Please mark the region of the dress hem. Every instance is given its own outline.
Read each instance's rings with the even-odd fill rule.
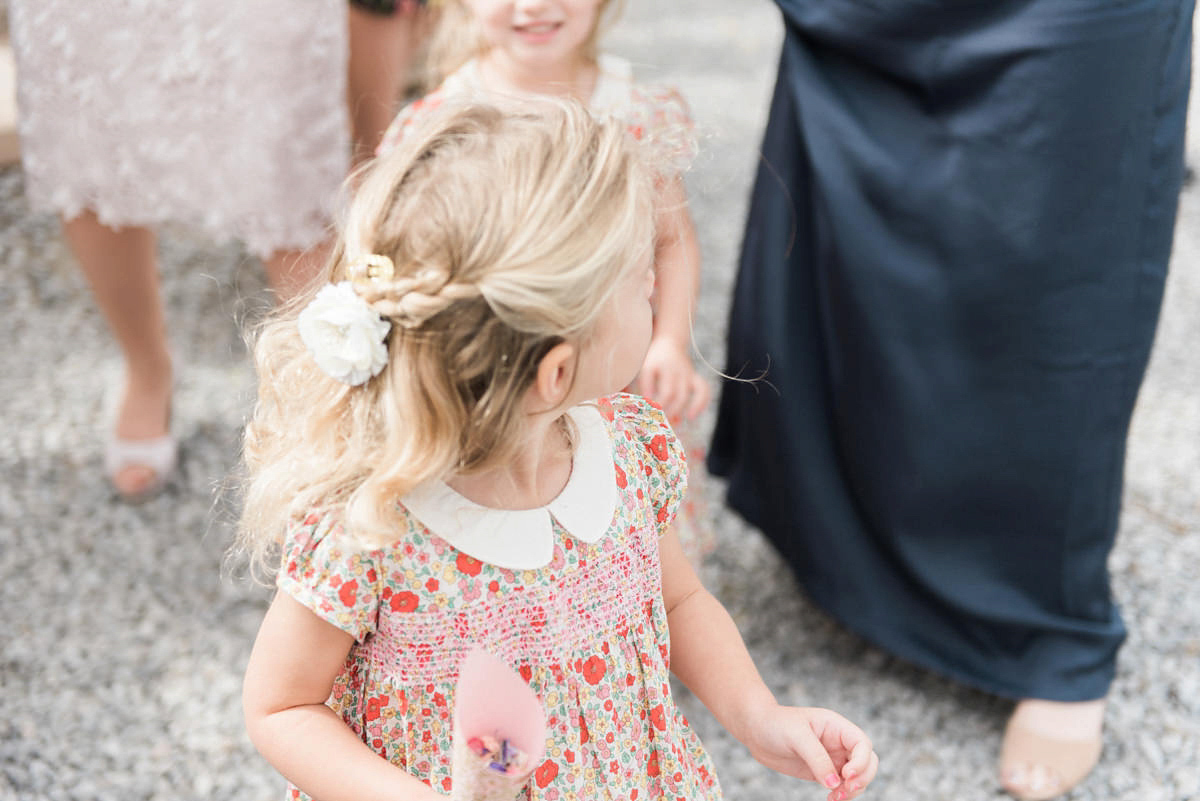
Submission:
[[[763,535],[788,566],[802,593],[818,608],[848,630],[873,646],[906,663],[990,695],[1010,700],[1036,699],[1063,702],[1079,702],[1097,700],[1108,696],[1115,673],[1115,667],[1104,682],[1104,689],[1102,693],[1087,692],[1065,693],[1037,692],[991,682],[965,672],[948,667],[925,654],[866,626],[860,625],[841,612],[839,605],[805,583],[788,562],[762,524],[744,509],[745,502],[737,499],[732,488],[727,495],[728,506]]]

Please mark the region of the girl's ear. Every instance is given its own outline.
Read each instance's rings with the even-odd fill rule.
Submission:
[[[534,382],[531,390],[535,407],[540,411],[558,408],[565,401],[573,386],[577,361],[577,351],[573,345],[566,343],[558,343],[539,362]]]

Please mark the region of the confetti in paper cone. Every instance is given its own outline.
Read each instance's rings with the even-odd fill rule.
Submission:
[[[473,651],[463,663],[457,687],[454,718],[455,731],[452,770],[452,798],[456,801],[512,801],[523,789],[534,769],[543,760],[545,749],[545,716],[538,698],[518,674],[496,657],[482,651]]]

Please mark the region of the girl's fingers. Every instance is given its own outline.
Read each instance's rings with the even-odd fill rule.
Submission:
[[[851,748],[850,755],[842,770],[842,776],[848,779],[857,776],[862,776],[874,755],[873,746],[870,740],[866,735],[856,728],[855,736],[848,738],[848,732],[842,732],[842,744]],[[853,739],[852,743],[846,739]]]
[[[845,779],[844,786],[846,793],[845,799],[850,799],[856,797],[867,787],[877,774],[879,763],[877,754],[872,751],[869,756],[866,768],[860,773],[855,773],[852,777]]]
[[[637,382],[639,385],[640,394],[658,403],[660,376],[659,370],[651,369],[644,369],[638,377]]]
[[[879,764],[879,758],[876,752],[872,752],[869,764],[867,771],[863,775],[864,786],[875,778],[878,772]]]
[[[654,399],[662,408],[667,415],[668,419],[677,418],[679,413],[675,382],[671,380],[669,376],[664,374],[658,384],[658,394]]]
[[[688,419],[694,419],[703,412],[710,399],[710,390],[707,383],[702,378],[694,375],[690,382],[691,398],[687,411],[687,415]]]
[[[838,786],[842,781],[832,759],[822,743],[812,731],[806,727],[794,738],[792,746],[818,782],[828,789],[832,789]]]

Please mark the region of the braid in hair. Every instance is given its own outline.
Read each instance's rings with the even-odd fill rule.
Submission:
[[[415,329],[456,302],[479,296],[479,288],[473,284],[462,282],[450,282],[447,275],[428,270],[411,277],[403,277],[386,283],[372,282],[370,286],[358,289],[359,294],[377,311],[407,329]]]

